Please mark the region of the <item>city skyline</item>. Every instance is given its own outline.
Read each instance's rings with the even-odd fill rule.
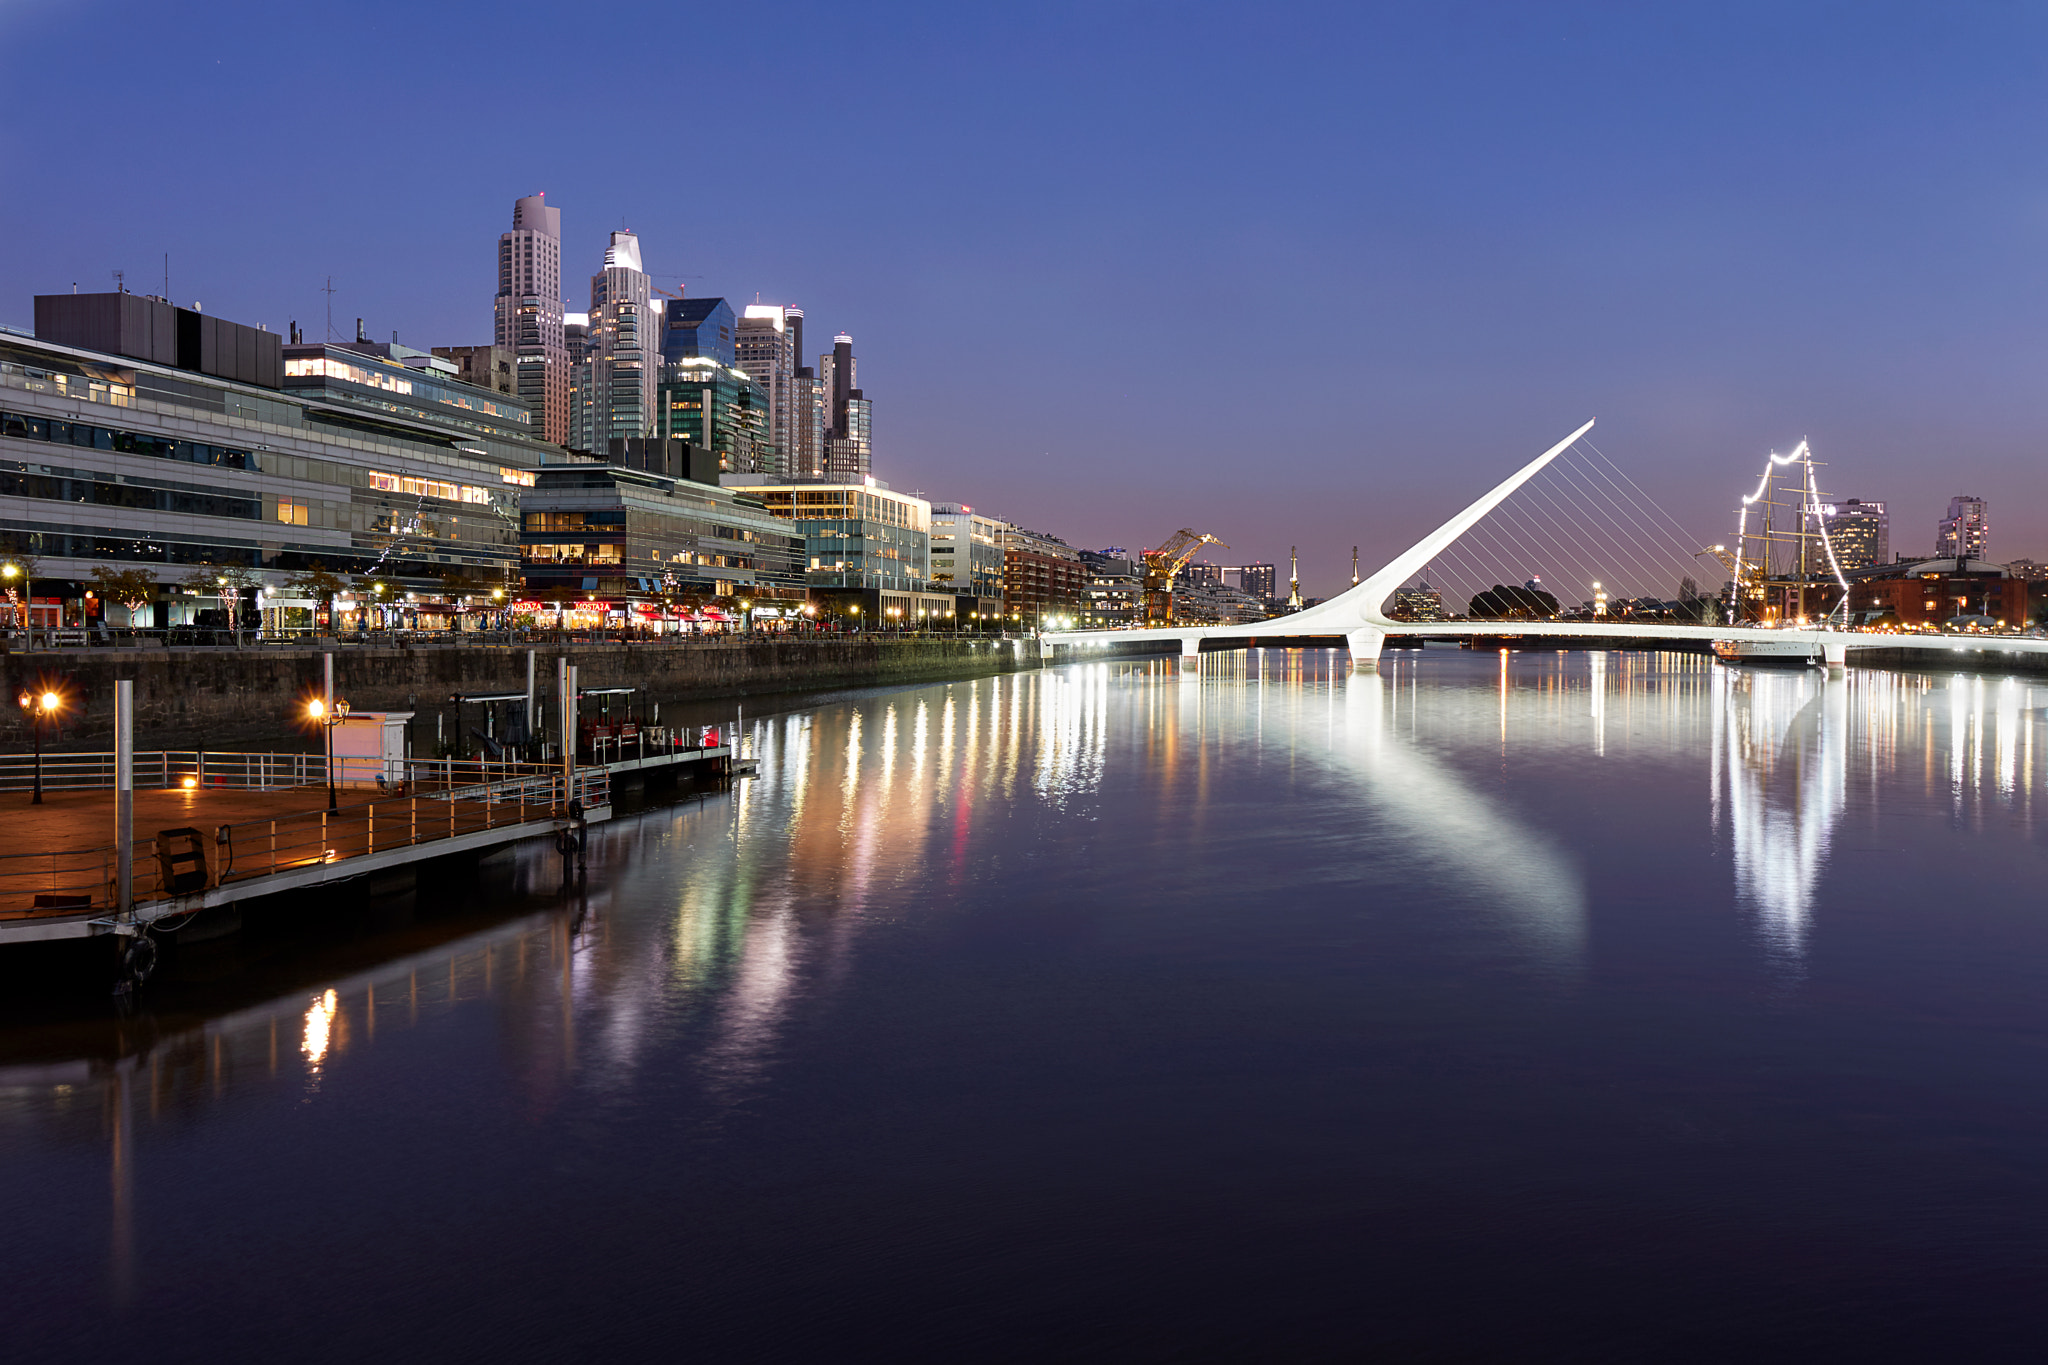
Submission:
[[[76,136],[115,143],[149,114],[140,91],[178,112],[204,98],[244,139],[233,159],[184,142],[120,170],[124,196],[160,212],[76,217],[47,207],[104,192],[103,166],[39,162],[40,209],[16,208],[0,284],[0,323],[26,327],[33,294],[162,288],[166,252],[172,299],[321,339],[332,276],[335,325],[428,348],[491,342],[489,248],[506,230],[506,201],[541,191],[563,212],[560,276],[575,283],[598,271],[610,232],[639,232],[658,288],[805,306],[820,341],[850,330],[886,404],[879,477],[994,508],[1082,545],[1150,543],[1195,524],[1268,561],[1300,544],[1305,590],[1320,596],[1348,581],[1350,546],[1390,547],[1469,487],[1592,415],[1603,446],[1705,543],[1726,539],[1747,469],[1807,436],[1828,466],[1823,491],[1886,501],[1908,552],[1965,489],[1998,504],[1997,554],[2039,556],[2048,545],[2048,501],[2033,469],[2045,417],[2033,377],[2039,355],[2038,59],[2048,28],[2030,13],[1927,15],[1906,9],[1736,8],[1622,16],[1576,8],[1369,16],[1308,8],[1301,23],[1246,36],[1221,8],[1187,8],[1164,30],[1134,11],[977,15],[898,6],[855,21],[828,11],[691,17],[692,47],[717,52],[734,92],[759,79],[794,93],[759,115],[808,207],[778,219],[661,175],[655,139],[589,141],[566,119],[493,145],[387,140],[372,157],[311,163],[287,108],[311,89],[346,89],[416,124],[458,128],[528,24],[475,25],[454,12],[420,16],[420,42],[399,48],[295,14],[225,8],[174,17],[129,4],[15,10],[0,19],[23,101],[57,103],[63,52],[82,14],[128,38],[103,55],[111,98],[77,109]],[[1285,394],[1201,379],[1211,339],[1268,353]],[[156,90],[143,63],[215,72],[216,84]],[[685,22],[648,9],[629,19],[657,49]],[[475,54],[457,69],[427,56],[447,46]],[[867,74],[850,86],[835,77],[850,55]],[[1050,80],[1061,99],[1024,98]]]

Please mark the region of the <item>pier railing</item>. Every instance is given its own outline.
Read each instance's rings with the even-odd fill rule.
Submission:
[[[133,895],[138,906],[295,870],[442,842],[477,833],[567,819],[610,803],[610,776],[604,769],[582,769],[567,780],[560,769],[529,768],[509,775],[495,771],[488,780],[349,804],[333,812],[315,810],[217,825],[210,830],[163,841],[175,832],[136,837],[133,858]],[[0,919],[14,920],[115,909],[116,852],[112,845],[87,849],[0,854]]]
[[[138,751],[134,756],[134,786],[138,789],[191,787],[248,790],[273,790],[322,783],[326,780],[325,757],[320,754],[190,750],[186,751]],[[114,785],[115,755],[110,751],[45,753],[39,761],[44,791],[107,789]],[[33,786],[38,763],[32,755],[13,754],[0,757],[0,790],[28,790]]]

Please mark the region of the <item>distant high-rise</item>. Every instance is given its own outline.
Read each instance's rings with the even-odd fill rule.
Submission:
[[[1935,558],[1985,558],[1988,554],[1988,530],[1985,499],[1966,495],[1951,498],[1948,515],[1938,523]]]
[[[784,455],[790,478],[797,480],[822,480],[824,476],[824,460],[827,424],[827,390],[811,366],[797,368],[792,384],[791,425],[792,448]]]
[[[664,363],[697,358],[713,360],[730,367],[737,364],[736,338],[737,320],[729,304],[722,297],[672,300],[666,307],[661,352]]]
[[[1849,499],[1825,505],[1823,512],[1824,526],[1839,567],[1845,571],[1872,567],[1890,562],[1887,507],[1885,503]]]
[[[644,438],[654,432],[660,369],[661,312],[653,303],[650,277],[643,270],[638,236],[629,231],[611,232],[602,271],[592,277],[585,360],[576,369],[575,423],[568,442],[577,449],[599,453],[607,451],[611,440]]]
[[[1261,562],[1242,566],[1240,570],[1240,585],[1243,591],[1262,600],[1272,600],[1277,594],[1277,576],[1275,564]]]
[[[516,358],[516,394],[532,407],[536,426],[548,442],[566,444],[569,428],[571,367],[564,343],[560,210],[546,205],[542,193],[516,200],[513,229],[500,237],[498,264],[498,288],[494,303],[494,345],[512,351]]]
[[[820,356],[819,376],[828,402],[828,422],[825,438],[824,476],[828,482],[855,482],[871,473],[871,406],[859,386],[852,336],[842,333],[835,337],[833,351]]]
[[[736,342],[737,366],[748,373],[767,400],[769,437],[777,452],[776,477],[802,477],[798,456],[800,419],[808,417],[808,393],[798,393],[798,361],[801,355],[803,314],[800,309],[758,304],[747,306],[739,321]]]

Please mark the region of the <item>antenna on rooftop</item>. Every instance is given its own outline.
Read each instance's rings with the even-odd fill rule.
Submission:
[[[332,324],[332,296],[336,291],[332,283],[332,277],[328,276],[326,285],[322,291],[328,296],[326,306],[326,340],[330,341],[334,339],[334,330]]]
[[[112,271],[112,275],[117,287],[117,292],[125,292],[125,271],[118,269]]]

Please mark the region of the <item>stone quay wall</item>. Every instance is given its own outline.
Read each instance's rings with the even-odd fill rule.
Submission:
[[[686,702],[977,677],[1039,667],[1035,641],[838,636],[818,638],[766,637],[725,641],[480,645],[426,644],[413,647],[342,644],[333,648],[336,694],[357,710],[434,712],[452,696],[520,692],[526,688],[528,650],[534,650],[537,694],[552,695],[557,657],[568,656],[582,688],[634,687],[636,711],[652,703]],[[111,748],[114,681],[135,680],[138,749],[309,750],[311,742],[301,722],[304,701],[321,690],[323,648],[258,647],[92,648],[13,652],[0,657],[6,688],[0,699],[0,745],[13,754],[27,751],[33,736],[14,699],[23,690],[58,681],[72,703],[61,725],[43,735],[45,750]]]

